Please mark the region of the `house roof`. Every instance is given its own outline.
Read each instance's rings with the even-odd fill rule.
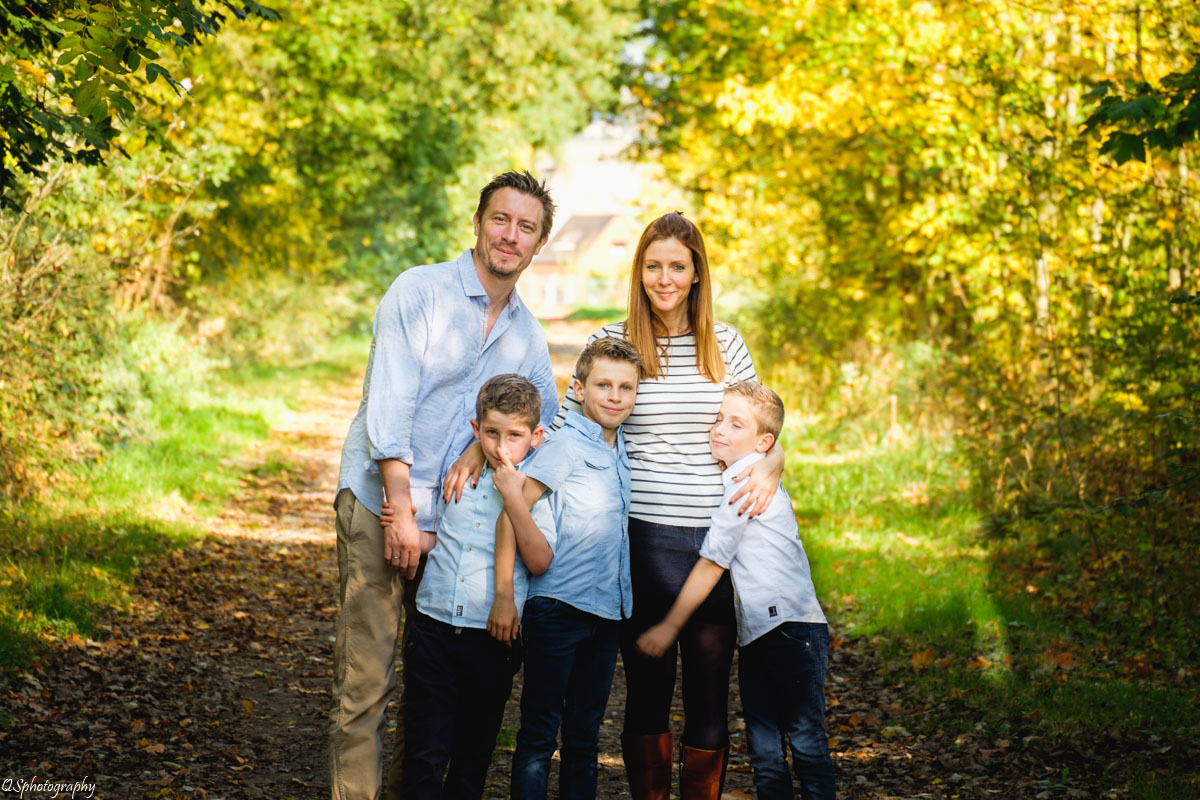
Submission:
[[[613,214],[583,214],[572,215],[554,235],[543,249],[534,259],[534,263],[558,263],[572,258],[575,254],[585,251],[617,216]]]

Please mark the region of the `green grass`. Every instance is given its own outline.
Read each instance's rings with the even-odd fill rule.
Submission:
[[[120,442],[96,459],[75,466],[57,477],[51,490],[36,501],[0,505],[0,525],[9,544],[0,560],[0,681],[26,668],[45,651],[48,635],[62,638],[93,635],[97,618],[108,609],[127,607],[138,568],[147,561],[201,534],[204,520],[219,511],[249,473],[259,477],[287,469],[287,460],[270,451],[270,427],[296,406],[306,393],[324,390],[364,365],[368,346],[362,339],[336,339],[319,356],[294,365],[252,363],[219,373],[212,370],[182,396],[160,399],[136,436]]]
[[[580,321],[593,320],[605,325],[625,319],[627,312],[624,307],[581,307],[576,309],[565,318],[569,321]]]
[[[1149,564],[1135,553],[1105,548],[1098,559],[1073,520],[1059,520],[1064,529],[1049,537],[987,541],[983,520],[973,506],[971,480],[951,437],[889,438],[881,427],[845,425],[835,428],[819,417],[793,421],[783,440],[788,449],[786,482],[798,515],[817,590],[837,634],[865,638],[878,652],[888,679],[942,710],[924,716],[925,732],[975,730],[980,723],[1000,736],[1019,734],[1058,739],[1113,730],[1175,742],[1200,739],[1200,710],[1195,680],[1177,679],[1195,665],[1198,648],[1194,613],[1187,610],[1186,574],[1164,584],[1171,562]],[[1106,542],[1121,542],[1119,529],[1100,532]]]

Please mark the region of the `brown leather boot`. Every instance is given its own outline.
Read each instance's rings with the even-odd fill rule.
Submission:
[[[728,747],[718,750],[703,750],[681,745],[680,800],[720,800],[723,786],[728,751]]]
[[[673,739],[671,732],[661,734],[634,736],[622,734],[621,741],[623,758],[633,800],[669,800],[671,782]]]

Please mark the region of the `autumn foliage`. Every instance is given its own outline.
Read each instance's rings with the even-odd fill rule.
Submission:
[[[1129,519],[1120,526],[1154,539],[1182,534],[1197,518],[1200,374],[1193,352],[1200,333],[1197,270],[1200,236],[1194,133],[1194,85],[1187,82],[1200,19],[1194,4],[893,2],[685,2],[646,4],[645,59],[631,71],[630,85],[642,108],[642,155],[663,162],[670,176],[695,193],[741,313],[741,321],[778,365],[800,365],[811,397],[818,401],[843,381],[844,368],[919,356],[923,393],[908,404],[910,420],[928,411],[949,412],[974,465],[976,495],[998,532],[1067,527],[1095,539],[1097,509]],[[1170,124],[1175,139],[1148,137],[1163,147],[1129,150],[1131,138]]]

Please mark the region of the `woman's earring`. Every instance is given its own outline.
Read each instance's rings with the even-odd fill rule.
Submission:
[[[699,277],[695,276],[693,279],[692,284],[698,284],[700,281]]]

